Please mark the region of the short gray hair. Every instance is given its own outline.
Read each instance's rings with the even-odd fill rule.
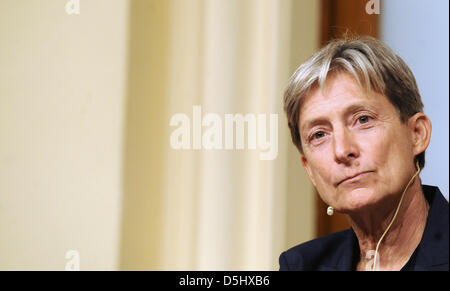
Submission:
[[[291,77],[284,95],[284,109],[287,115],[292,141],[303,155],[302,146],[298,124],[300,108],[305,95],[318,86],[323,87],[329,73],[343,72],[351,74],[361,86],[367,90],[376,92],[386,96],[396,109],[402,122],[406,123],[409,118],[418,112],[423,112],[423,105],[417,84],[414,76],[410,69],[404,61],[382,42],[372,37],[364,36],[351,39],[339,39],[333,40],[299,67]],[[421,169],[425,164],[425,152],[415,156]]]

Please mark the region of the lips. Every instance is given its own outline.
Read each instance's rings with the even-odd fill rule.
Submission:
[[[344,182],[351,180],[358,177],[366,174],[369,173],[374,172],[372,171],[364,171],[366,172],[361,172],[354,175],[349,176],[345,178],[339,182],[337,183],[337,187],[338,186]]]

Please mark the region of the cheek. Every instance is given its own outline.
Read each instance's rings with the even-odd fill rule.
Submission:
[[[333,177],[332,163],[333,163],[332,157],[329,157],[325,154],[319,154],[313,161],[311,168],[311,173],[313,178],[317,185],[316,186],[319,191],[332,185]]]
[[[372,139],[365,139],[361,147],[361,155],[363,159],[367,159],[376,166],[381,166],[386,164],[391,157],[390,157],[392,150],[392,143],[388,142],[390,140],[388,136],[379,135],[375,135]]]
[[[378,172],[379,175],[383,177],[382,180],[389,184],[392,178],[397,176],[408,163],[411,159],[412,155],[412,147],[407,136],[405,136],[405,133],[399,130],[395,131],[394,130],[388,131],[380,130],[372,136],[365,139],[361,142],[362,156],[366,156],[369,161],[369,166],[374,166]]]

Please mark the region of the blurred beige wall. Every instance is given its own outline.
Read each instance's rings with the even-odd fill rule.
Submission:
[[[152,155],[152,148],[160,150],[153,160],[153,167],[164,171],[138,178],[130,171],[130,181],[147,180],[150,185],[123,194],[140,207],[129,210],[134,231],[133,239],[123,236],[132,243],[122,249],[123,267],[130,268],[187,269],[203,270],[248,269],[278,270],[278,257],[282,250],[314,237],[314,191],[300,162],[300,156],[291,142],[281,104],[282,93],[287,80],[296,67],[317,49],[319,41],[319,1],[232,0],[228,1],[173,0],[170,6],[154,4],[168,16],[164,18],[159,14],[159,23],[170,23],[169,38],[160,37],[158,44],[149,47],[156,52],[168,47],[168,54],[159,54],[159,62],[140,59],[136,66],[154,73],[156,81],[141,82],[148,92],[159,92],[157,96],[165,96],[166,102],[151,101],[159,107],[159,112],[144,103],[136,107],[138,114],[150,123],[161,124],[161,116],[165,113],[167,122],[172,114],[181,112],[192,116],[192,105],[201,105],[204,113],[213,112],[218,114],[256,112],[277,113],[279,117],[279,154],[275,161],[259,161],[253,151],[197,151],[193,150],[175,151],[167,144],[171,128],[165,123],[165,132],[155,131],[154,137],[165,136],[166,146],[161,148],[159,137],[148,143],[145,132],[135,135],[142,149],[147,148],[147,155]],[[142,6],[133,18],[154,13]],[[148,25],[153,34],[158,36],[163,28]],[[153,23],[156,16],[137,23]],[[164,208],[151,211],[149,205],[158,205]],[[142,35],[139,42],[143,44],[148,35]],[[162,249],[145,248],[145,244],[157,247]],[[167,79],[157,75],[164,73]]]
[[[301,163],[300,155],[297,149],[289,139],[287,151],[287,174],[286,209],[286,233],[285,248],[288,248],[311,239],[315,238],[316,227],[315,222],[315,191]],[[290,53],[289,68],[289,75],[293,74],[297,67],[315,52],[319,48],[320,36],[320,1],[302,0],[293,0],[291,11]],[[287,119],[283,116],[283,125],[287,127]]]
[[[166,153],[169,145],[165,130],[170,120],[167,116],[168,84],[170,24],[170,17],[171,1],[153,0],[135,0],[129,1],[129,58],[124,141],[123,170],[123,195],[120,252],[120,270],[157,270],[162,268],[163,209],[164,189],[165,185]]]
[[[119,226],[121,209],[122,141],[123,116],[127,75],[128,1],[92,0],[80,2],[80,15],[68,15],[65,10],[66,0],[1,0],[0,5],[0,254],[0,269],[45,269],[64,270],[66,263],[65,255],[68,250],[79,251],[81,269],[118,269]]]
[[[313,190],[300,162],[300,157],[291,142],[281,104],[282,92],[289,74],[318,47],[319,0],[277,0],[132,0],[80,0],[80,15],[68,15],[65,11],[66,0],[5,0],[0,2],[0,185],[0,269],[64,269],[67,260],[64,256],[69,249],[79,251],[81,269],[133,270],[164,269],[278,269],[278,254],[289,247],[312,238],[314,234],[314,205]],[[169,144],[171,114],[179,112],[192,113],[192,105],[201,104],[205,112],[230,113],[279,113],[279,151],[276,161],[259,161],[256,153],[247,151],[174,151]]]

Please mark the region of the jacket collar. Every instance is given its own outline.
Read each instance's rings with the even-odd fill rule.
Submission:
[[[359,259],[359,246],[358,241],[356,235],[351,228],[344,232],[347,237],[342,244],[336,246],[337,248],[335,253],[340,255],[335,257],[331,264],[321,266],[321,270],[328,271],[326,270],[333,271],[350,271],[355,269],[357,260]]]
[[[425,196],[430,206],[426,225],[422,239],[417,249],[414,267],[415,270],[430,270],[441,265],[448,265],[449,261],[449,231],[448,227],[449,217],[449,204],[437,187],[423,185],[422,188]]]

